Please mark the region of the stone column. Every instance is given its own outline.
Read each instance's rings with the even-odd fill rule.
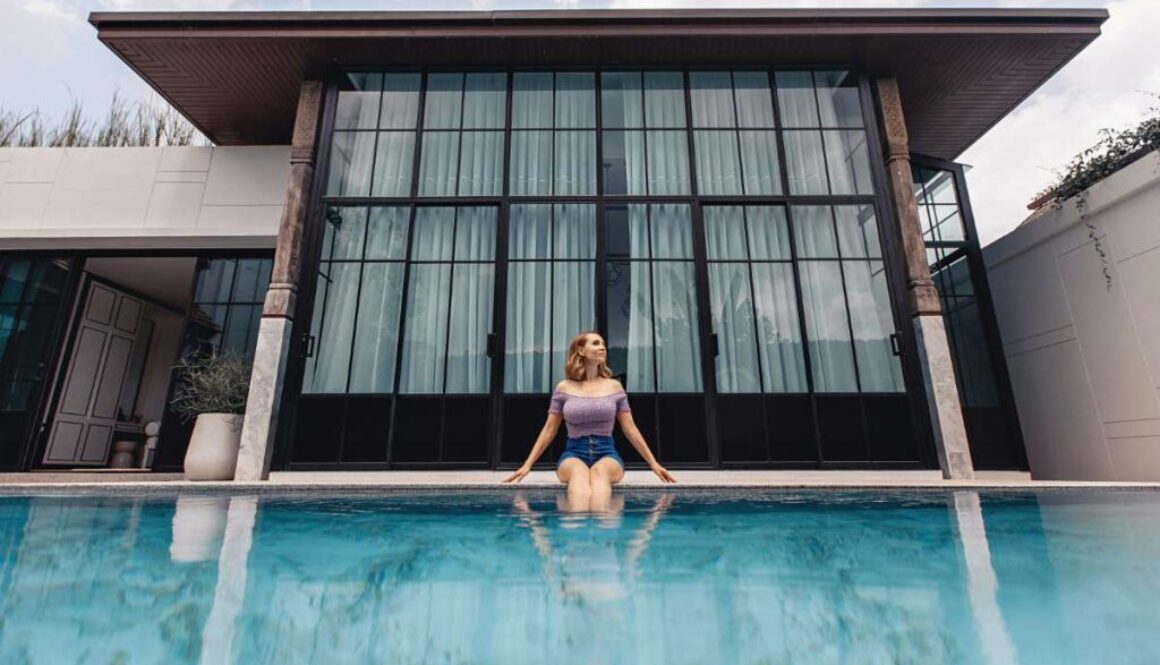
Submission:
[[[880,78],[875,81],[885,144],[887,174],[905,261],[907,292],[907,307],[913,323],[918,353],[939,462],[944,479],[969,479],[975,477],[938,294],[931,279],[915,198],[906,125],[896,78]]]
[[[317,130],[323,96],[323,82],[316,80],[305,80],[301,87],[292,139],[290,175],[283,214],[280,225],[272,274],[265,300],[259,330],[235,477],[237,481],[268,480],[277,426],[286,366],[292,344],[292,330],[300,273],[302,247],[315,168]]]

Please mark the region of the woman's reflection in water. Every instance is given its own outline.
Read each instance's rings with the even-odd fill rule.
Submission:
[[[598,508],[590,504],[577,505],[563,492],[556,496],[558,515],[532,509],[523,494],[515,494],[513,510],[530,533],[533,543],[543,560],[543,575],[545,582],[567,599],[593,602],[622,600],[629,595],[630,587],[639,576],[639,564],[659,523],[674,501],[676,496],[667,493],[658,495],[639,526],[631,530],[622,529],[625,518],[625,498],[623,494],[615,494]],[[630,519],[640,514],[630,510],[628,514]]]

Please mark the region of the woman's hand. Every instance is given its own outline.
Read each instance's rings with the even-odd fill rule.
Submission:
[[[658,476],[663,483],[677,483],[675,479],[664,467],[657,463],[651,467],[652,471]]]
[[[520,467],[510,476],[503,481],[505,483],[517,483],[525,477],[530,471],[532,467],[525,465]]]

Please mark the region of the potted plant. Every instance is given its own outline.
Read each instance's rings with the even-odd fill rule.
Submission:
[[[184,473],[188,480],[231,480],[234,476],[240,443],[244,411],[249,388],[250,362],[234,352],[219,353],[215,351],[186,357],[179,362],[180,378],[172,404],[175,411],[187,422],[191,417],[196,419],[184,462]]]

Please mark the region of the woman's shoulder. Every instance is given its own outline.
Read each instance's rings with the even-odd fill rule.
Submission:
[[[609,384],[613,391],[618,392],[626,392],[621,382],[615,379],[608,379]]]

